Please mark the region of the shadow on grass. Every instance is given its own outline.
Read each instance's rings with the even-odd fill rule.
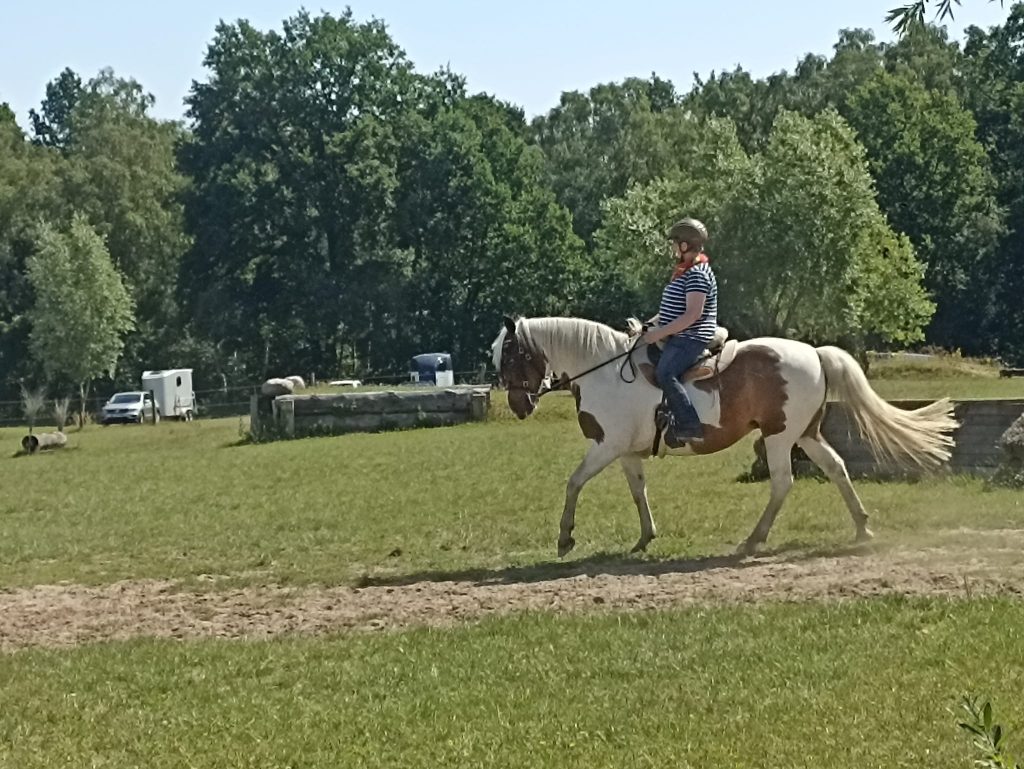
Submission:
[[[793,541],[763,550],[752,556],[733,554],[660,559],[643,556],[632,556],[619,553],[599,553],[574,561],[553,561],[491,569],[485,568],[423,571],[399,575],[379,576],[364,575],[355,582],[356,587],[384,586],[389,587],[405,586],[423,582],[472,582],[478,584],[513,584],[532,583],[580,577],[613,576],[659,576],[673,574],[689,574],[721,569],[740,570],[761,565],[766,562],[796,562],[821,558],[852,557],[874,554],[880,550],[874,543],[851,543],[847,545],[821,546]]]

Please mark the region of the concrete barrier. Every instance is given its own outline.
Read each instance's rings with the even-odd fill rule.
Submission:
[[[283,395],[272,398],[252,395],[250,432],[255,440],[266,440],[414,428],[447,426],[486,419],[490,401],[490,386],[458,386],[443,388],[428,388],[403,391],[390,391],[312,395]]]
[[[954,400],[955,417],[961,426],[953,433],[955,445],[948,469],[955,473],[988,476],[995,471],[1001,459],[1001,454],[997,444],[1001,436],[1024,411],[1024,399]],[[852,477],[883,477],[906,473],[895,466],[877,463],[865,442],[861,439],[851,418],[846,404],[829,402],[822,428],[823,435],[843,458]],[[905,409],[921,408],[931,402],[926,400],[891,401],[894,406]]]

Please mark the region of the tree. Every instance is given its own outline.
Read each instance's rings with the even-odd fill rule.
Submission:
[[[996,249],[1002,230],[1002,214],[995,200],[995,185],[984,148],[975,138],[976,123],[954,93],[929,90],[911,74],[902,77],[881,70],[852,96],[849,109],[850,120],[867,152],[868,164],[876,183],[879,203],[894,228],[910,237],[925,268],[925,284],[939,306],[927,336],[932,342],[974,354],[991,352],[978,330],[985,326],[991,306],[988,285],[993,273]]]
[[[418,106],[417,81],[406,58],[378,20],[358,25],[348,11],[338,17],[301,14],[285,22],[283,32],[261,32],[246,22],[219,25],[206,57],[211,80],[194,84],[188,100],[193,136],[182,148],[179,162],[194,184],[186,199],[187,222],[195,242],[181,268],[182,296],[206,336],[229,352],[237,352],[255,375],[287,364],[302,368],[329,367],[366,344],[365,308],[394,265],[387,221],[395,185],[396,129],[403,113]]]
[[[757,325],[759,331],[820,341],[872,335],[887,341],[908,342],[923,338],[922,327],[934,309],[920,285],[920,268],[908,243],[893,235],[876,203],[864,153],[847,124],[834,111],[826,111],[810,120],[784,111],[776,121],[768,146],[759,159],[760,173],[756,194],[737,201],[736,215],[746,235],[746,249],[734,259],[724,259],[723,280],[755,287],[746,291],[752,301],[743,308],[746,326]],[[870,312],[878,304],[869,300],[869,290],[884,288],[888,295],[901,298],[903,310],[898,316]],[[870,280],[872,273],[887,265],[890,283]]]
[[[567,297],[579,250],[566,215],[544,188],[540,154],[525,143],[522,112],[484,97],[467,97],[462,80],[448,71],[427,77],[417,74],[380,22],[356,23],[349,12],[337,17],[301,14],[285,22],[283,32],[260,32],[247,23],[220,26],[206,58],[212,73],[209,83],[195,84],[189,100],[193,129],[179,156],[193,183],[187,194],[187,222],[195,240],[182,269],[182,295],[206,337],[227,352],[238,352],[253,375],[281,369],[377,369],[403,363],[413,346],[444,344],[474,365],[493,329],[490,314],[530,306],[553,307],[550,296]]]
[[[583,271],[581,242],[572,233],[570,217],[543,183],[544,159],[535,147],[529,147],[509,123],[504,106],[482,97],[459,99],[430,118],[413,119],[410,131],[402,139],[396,195],[399,245],[410,250],[408,290],[396,315],[400,320],[394,344],[402,348],[412,340],[421,350],[441,342],[464,360],[480,360],[494,335],[493,319],[512,310],[530,314],[565,313],[573,309]]]
[[[91,381],[102,375],[112,375],[124,345],[124,336],[133,326],[132,303],[120,274],[113,265],[102,239],[89,225],[84,217],[75,215],[68,231],[62,232],[49,225],[41,225],[38,237],[38,249],[27,261],[28,278],[35,292],[35,303],[30,314],[32,328],[30,336],[31,350],[36,361],[50,378],[63,377],[78,385],[80,397],[80,424],[84,425],[87,397]]]
[[[596,235],[597,247],[585,307],[585,315],[614,324],[631,315],[649,316],[657,306],[664,283],[673,266],[665,238],[666,227],[685,214],[701,217],[712,233],[711,253],[717,267],[717,256],[729,251],[730,242],[740,234],[729,217],[732,200],[751,193],[756,185],[757,168],[740,145],[735,124],[729,120],[700,121],[690,117],[695,141],[678,155],[679,167],[669,174],[646,184],[634,185],[622,197],[610,199],[604,204],[603,225]]]
[[[68,67],[55,79],[46,85],[46,95],[39,111],[32,109],[29,113],[35,140],[39,145],[61,149],[68,144],[72,129],[72,115],[85,92],[80,76]]]
[[[17,381],[34,379],[28,355],[29,312],[32,304],[32,290],[25,274],[25,261],[34,249],[35,226],[39,218],[51,215],[57,208],[55,160],[51,151],[31,145],[15,122],[12,113],[0,119],[0,373],[0,397],[12,397],[18,390]]]
[[[844,29],[839,32],[832,59],[808,54],[798,62],[792,73],[783,71],[757,81],[740,66],[730,72],[712,73],[707,81],[695,77],[695,85],[682,101],[686,108],[702,116],[727,117],[736,123],[738,136],[747,152],[760,152],[765,145],[779,113],[784,110],[811,117],[830,107],[844,114],[849,95],[881,67],[884,47],[876,43],[870,30]]]
[[[946,28],[929,24],[915,27],[909,32],[899,38],[895,44],[880,46],[885,69],[893,75],[917,80],[929,91],[955,95],[963,102],[963,80],[964,58],[958,42],[950,40]],[[866,78],[856,85],[865,84]]]
[[[706,175],[720,184],[684,178],[633,188],[622,201],[608,205],[608,223],[597,239],[615,260],[633,252],[653,261],[664,244],[662,233],[666,224],[683,209],[708,219],[713,239],[709,248],[720,281],[722,321],[741,335],[796,336],[813,342],[862,341],[868,336],[902,343],[922,338],[921,330],[934,309],[920,285],[921,271],[908,241],[891,232],[876,204],[863,152],[846,123],[832,110],[809,119],[787,112],[780,113],[763,152],[745,159],[737,144],[729,154],[718,152],[713,156],[730,158]],[[652,299],[665,277],[649,274],[643,280]]]
[[[126,341],[122,381],[135,381],[142,369],[176,365],[173,358],[183,325],[176,300],[177,282],[182,257],[190,242],[185,234],[182,198],[188,181],[176,167],[176,146],[184,135],[178,125],[153,119],[147,114],[154,100],[135,80],[118,78],[111,70],[104,70],[87,82],[67,121],[64,161],[57,167],[62,201],[61,221],[68,221],[73,211],[82,214],[104,240],[115,266],[123,274],[135,307],[137,325]]]
[[[587,93],[569,92],[563,94],[559,106],[532,121],[531,134],[547,160],[548,181],[558,200],[572,212],[574,230],[589,246],[593,246],[593,234],[601,224],[601,205],[604,200],[622,195],[630,184],[649,182],[679,163],[673,154],[673,135],[682,114],[676,109],[678,101],[672,84],[653,75],[650,80],[631,78],[620,84],[597,85]]]
[[[1011,225],[1000,242],[998,250],[998,277],[991,277],[986,287],[994,297],[990,324],[979,332],[988,335],[999,354],[1012,361],[1024,362],[1024,316],[1020,311],[1020,297],[1024,291],[1024,227],[1018,226],[1024,219],[1024,123],[1020,120],[1024,112],[1024,3],[1017,3],[1012,8],[1005,24],[985,32],[975,27],[968,29],[964,53],[964,99],[976,119],[978,139],[988,148],[997,185],[997,199],[1007,212],[1007,222]]]

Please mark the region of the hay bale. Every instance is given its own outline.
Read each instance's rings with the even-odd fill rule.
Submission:
[[[31,454],[40,451],[52,450],[66,447],[67,439],[63,432],[59,432],[36,434],[31,434],[24,437],[21,442],[23,451]]]
[[[265,381],[261,386],[261,394],[265,396],[273,397],[292,394],[295,388],[295,383],[291,379],[277,378],[272,378]]]
[[[1024,488],[1024,414],[1021,414],[1002,435],[997,444],[1002,454],[1001,462],[990,480],[992,485],[1014,488]]]

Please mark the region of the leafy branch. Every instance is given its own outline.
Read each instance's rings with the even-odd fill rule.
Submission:
[[[927,7],[931,4],[931,0],[916,0],[913,2],[890,10],[886,17],[886,22],[892,24],[895,32],[901,36],[905,34],[914,26],[922,25]],[[962,0],[937,0],[936,4],[935,20],[941,22],[948,18],[953,21],[954,17],[953,5],[960,6]],[[1001,7],[1004,0],[999,0]]]
[[[960,728],[972,735],[973,743],[980,752],[982,757],[975,760],[975,766],[985,769],[1024,769],[1024,765],[1015,762],[1012,756],[1007,753],[1003,745],[1003,729],[1001,725],[994,723],[991,703],[987,700],[983,702],[979,699],[965,696],[961,705],[962,711],[966,714],[966,718],[958,724]]]

